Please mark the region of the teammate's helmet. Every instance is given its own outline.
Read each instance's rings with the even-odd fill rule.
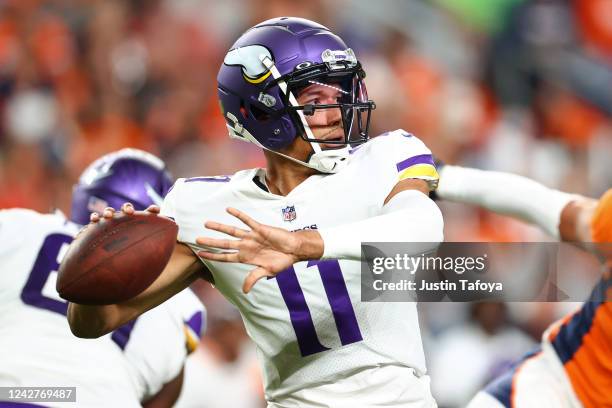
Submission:
[[[347,146],[367,141],[371,112],[376,106],[368,99],[364,81],[365,73],[352,50],[336,35],[327,28],[309,20],[291,17],[283,17],[265,21],[246,31],[235,43],[225,57],[217,78],[221,110],[227,122],[230,136],[252,142],[266,149],[275,151],[289,145],[298,136],[312,143],[316,155],[321,152],[316,143],[324,141],[315,139],[303,115],[312,115],[317,109],[340,109],[345,135],[344,140],[324,142]],[[322,105],[298,105],[296,99],[297,91],[311,84],[331,84],[339,90],[341,95],[337,103]],[[307,163],[302,163],[322,171],[333,172],[333,168],[312,159]]]
[[[172,185],[173,181],[162,160],[151,154],[137,149],[122,149],[99,158],[86,169],[73,189],[71,216],[70,219],[76,223],[82,225],[89,223],[90,213],[95,211],[100,212],[107,206],[119,209],[124,202],[131,202],[136,210],[143,210],[152,204],[159,204]]]

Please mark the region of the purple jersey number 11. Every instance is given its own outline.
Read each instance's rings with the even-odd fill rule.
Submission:
[[[317,266],[331,308],[342,346],[363,340],[357,320],[339,264],[338,260],[325,260],[323,261],[309,261],[306,267]],[[280,273],[276,277],[281,293],[289,311],[291,322],[295,332],[299,348],[303,357],[330,349],[320,343],[314,325],[307,303],[293,267],[290,267]]]

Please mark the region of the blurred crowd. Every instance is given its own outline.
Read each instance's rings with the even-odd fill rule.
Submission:
[[[403,127],[423,139],[443,162],[514,172],[532,177],[552,187],[596,197],[612,185],[612,125],[612,3],[608,0],[376,0],[311,0],[304,2],[277,0],[5,0],[0,7],[0,208],[26,207],[45,212],[55,207],[68,212],[72,185],[87,164],[104,153],[127,146],[143,148],[164,158],[175,176],[229,174],[241,168],[263,166],[263,157],[256,146],[229,140],[216,100],[216,73],[226,51],[242,31],[260,21],[284,14],[314,19],[334,29],[356,52],[366,69],[369,95],[377,104],[370,134]],[[472,322],[453,336],[473,338],[465,344],[488,344],[492,354],[471,384],[474,388],[492,374],[501,360],[511,357],[505,342],[526,345],[540,334],[519,329],[504,306],[447,305],[455,307],[455,322]],[[539,232],[516,222],[458,205],[444,205],[447,240],[535,241],[545,239]],[[443,336],[451,319],[439,320],[438,313],[424,305],[424,332],[432,338],[428,352],[452,349]],[[537,306],[535,327],[543,326],[558,314],[550,305]],[[206,341],[223,343],[236,327],[221,325]],[[219,321],[238,320],[237,316],[223,310]],[[465,396],[454,397],[440,405],[451,406]],[[222,347],[208,346],[209,353],[223,354]],[[232,356],[216,356],[222,361],[243,361]],[[435,361],[432,374],[444,371]],[[527,347],[516,347],[516,355]]]

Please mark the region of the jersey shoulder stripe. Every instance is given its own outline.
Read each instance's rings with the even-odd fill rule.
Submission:
[[[370,149],[377,155],[376,151],[387,162],[391,162],[395,170],[395,182],[411,178],[422,179],[428,182],[432,190],[436,188],[439,177],[432,154],[428,147],[417,137],[401,129],[399,129],[373,138]]]
[[[184,320],[184,330],[187,353],[190,354],[196,349],[204,332],[205,324],[205,314],[203,310],[199,310],[192,315],[189,319]]]
[[[423,154],[421,155],[413,156],[396,164],[399,174],[399,180],[410,178],[424,177],[433,180],[438,180],[439,176],[435,167],[433,157],[431,154]]]

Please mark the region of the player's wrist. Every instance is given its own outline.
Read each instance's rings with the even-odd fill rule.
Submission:
[[[298,237],[298,245],[295,253],[299,261],[314,260],[319,259],[323,256],[324,246],[323,240],[318,231],[314,230],[297,231]]]

